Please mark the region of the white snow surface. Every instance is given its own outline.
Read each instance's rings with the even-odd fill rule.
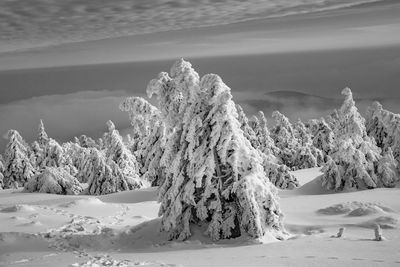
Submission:
[[[293,190],[279,190],[280,205],[285,215],[284,222],[286,228],[293,236],[287,241],[269,242],[268,237],[262,242],[256,242],[243,238],[212,242],[203,233],[205,229],[198,227],[192,227],[193,235],[185,242],[167,241],[167,234],[159,231],[160,223],[158,216],[159,205],[156,201],[157,187],[128,191],[101,196],[71,196],[35,193],[22,193],[21,190],[9,189],[0,191],[0,266],[133,266],[137,265],[152,266],[345,266],[397,266],[400,262],[399,252],[400,242],[400,187],[328,194],[321,186],[320,177],[320,167],[292,172],[302,186]],[[385,241],[380,242],[374,241],[374,227],[376,223],[380,224]],[[333,238],[341,227],[345,228],[343,236],[339,238]]]

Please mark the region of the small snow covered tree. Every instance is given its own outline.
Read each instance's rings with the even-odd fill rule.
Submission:
[[[327,117],[326,123],[327,122],[329,127],[332,129],[336,128],[338,123],[339,117],[339,111],[337,109],[333,109],[335,110]]]
[[[9,141],[6,147],[5,155],[4,174],[4,188],[16,188],[24,185],[27,180],[28,180],[34,175],[35,169],[31,162],[29,156],[31,152],[29,147],[18,132],[19,131],[13,130],[9,130],[7,136]]]
[[[245,137],[250,141],[251,145],[255,148],[259,148],[260,144],[255,132],[251,126],[249,124],[249,120],[246,115],[244,111],[240,105],[238,104],[236,104],[236,109],[238,114],[238,118],[240,125],[240,127],[243,132]]]
[[[296,154],[293,169],[300,169],[317,167],[322,165],[324,161],[324,157],[322,151],[315,147],[312,142],[312,136],[309,130],[300,119],[294,126],[295,136],[297,140],[295,148]]]
[[[47,134],[45,130],[44,124],[42,120],[41,119],[38,128],[38,134],[37,141],[34,141],[31,146],[32,152],[34,159],[34,166],[38,171],[45,166],[43,162],[45,160],[46,156],[46,152],[48,149],[48,147],[50,139]]]
[[[300,185],[297,179],[294,175],[290,173],[290,169],[285,165],[281,164],[278,164],[272,161],[268,160],[269,158],[270,157],[265,157],[263,163],[264,171],[267,176],[270,180],[272,184],[274,184],[277,188],[282,189],[287,189],[291,190],[296,188]]]
[[[367,118],[366,127],[368,135],[376,139],[377,144],[382,150],[387,151],[390,147],[395,158],[400,164],[400,114],[396,114],[389,111],[383,109],[382,105],[378,102],[374,102],[371,107],[369,107],[367,114]]]
[[[82,148],[78,143],[67,142],[62,145],[63,151],[64,151],[65,169],[69,169],[69,173],[74,176],[82,183],[87,183],[87,174],[83,172],[86,170],[85,165],[89,158],[90,152],[89,148]]]
[[[75,137],[75,142],[81,146],[81,147],[86,148],[98,148],[98,146],[94,140],[92,138],[85,135],[81,135],[79,138]]]
[[[323,117],[319,120],[310,120],[309,123],[308,122],[313,138],[312,142],[314,146],[319,149],[324,153],[324,157],[326,157],[331,151],[333,147],[334,136],[333,131]]]
[[[270,130],[269,132],[267,120],[263,112],[259,110],[258,116],[253,121],[255,122],[253,128],[259,144],[259,150],[260,150],[265,154],[270,154],[275,155],[275,156],[279,154],[279,150],[275,145],[274,141],[271,137]]]
[[[3,178],[4,180],[4,174],[3,174],[5,170],[4,167],[4,160],[1,154],[0,156],[0,189],[3,189],[4,187],[4,183]]]
[[[139,188],[141,185],[135,180],[131,177],[126,177],[119,167],[115,162],[111,160],[107,160],[103,152],[100,151],[95,148],[90,148],[90,159],[86,161],[87,163],[85,166],[86,170],[84,171],[87,175],[88,183],[88,187],[85,192],[91,195],[102,195],[107,194]]]
[[[77,179],[69,174],[69,172],[63,168],[57,167],[45,167],[41,172],[37,174],[33,177],[25,184],[24,189],[25,192],[32,192],[47,193],[69,195],[76,195],[80,193],[83,189],[81,185]]]
[[[130,186],[130,188],[140,188],[146,186],[147,184],[145,181],[139,178],[139,165],[137,162],[135,157],[129,149],[127,149],[119,133],[112,121],[108,121],[107,123],[109,130],[106,136],[105,147],[105,155],[108,160],[114,162],[118,167],[123,177]]]
[[[39,145],[38,141],[34,141],[31,146],[32,153],[33,159],[33,165],[35,168],[35,169],[39,170],[43,160],[45,156],[44,153],[44,149]]]
[[[271,132],[271,136],[274,141],[276,146],[279,150],[279,154],[277,155],[281,163],[289,167],[290,168],[294,168],[295,164],[296,154],[297,139],[296,139],[294,130],[292,125],[289,121],[287,117],[282,114],[278,111],[274,111],[272,115],[275,121],[275,125]]]
[[[370,189],[375,188],[383,184],[392,184],[386,179],[390,176],[387,170],[379,172],[377,172],[377,167],[381,158],[381,149],[377,147],[374,139],[370,138],[367,134],[365,126],[365,121],[358,111],[353,100],[351,89],[347,88],[341,92],[345,97],[344,103],[338,112],[338,117],[335,124],[334,133],[335,137],[334,141],[333,148],[330,154],[331,159],[323,170],[325,174],[322,176],[323,186],[331,190],[340,190],[353,188],[358,189],[368,188]],[[381,169],[389,164],[380,163]],[[384,172],[385,174],[385,181],[382,180]]]
[[[154,186],[160,185],[164,178],[163,168],[160,165],[160,161],[164,151],[166,139],[165,126],[161,119],[161,115],[157,108],[153,106],[144,99],[139,97],[129,97],[123,101],[120,105],[121,110],[129,113],[132,126],[134,126],[134,136],[136,136],[136,140],[134,148],[136,158],[140,166],[140,173],[143,179],[149,181]]]
[[[64,167],[66,162],[65,163],[64,151],[60,144],[55,140],[50,138],[47,144],[44,148],[44,157],[42,160],[40,168],[51,167]]]
[[[384,151],[382,156],[379,160],[377,166],[378,175],[380,178],[380,182],[379,186],[382,187],[395,187],[396,183],[400,180],[400,175],[398,169],[398,163],[395,159],[393,155],[392,151],[390,147],[388,147],[386,151]]]
[[[279,149],[275,145],[273,140],[270,136],[270,134],[267,123],[264,113],[261,110],[258,114],[258,117],[254,116],[254,117],[249,123],[252,127],[256,140],[253,144],[257,144],[256,148],[261,154],[263,161],[262,165],[263,165],[265,174],[275,186],[281,189],[293,189],[299,186],[297,179],[290,173],[290,169],[286,165],[280,164],[275,155],[279,155]],[[247,125],[242,123],[241,129],[243,129],[243,125]],[[252,136],[251,134],[246,136]]]
[[[43,147],[45,147],[49,141],[49,138],[45,130],[44,124],[42,120],[41,119],[39,124],[38,131],[38,140],[37,140],[39,145]]]
[[[162,218],[162,230],[167,231],[171,239],[183,240],[191,236],[191,225],[203,226],[207,235],[216,240],[247,235],[253,238],[258,238],[268,233],[278,238],[285,237],[282,222],[282,215],[277,201],[276,190],[264,173],[260,156],[245,137],[238,120],[238,114],[229,89],[216,74],[208,74],[201,78],[185,60],[179,60],[172,66],[170,74],[162,73],[148,84],[147,90],[149,97],[156,95],[168,133],[165,151],[160,163],[165,169],[165,179],[159,189],[159,199],[161,203],[159,214]]]

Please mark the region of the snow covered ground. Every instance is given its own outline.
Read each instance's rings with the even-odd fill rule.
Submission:
[[[293,172],[303,186],[292,191],[280,191],[280,205],[285,214],[285,227],[293,235],[289,240],[281,242],[257,243],[242,239],[211,243],[202,234],[201,229],[194,229],[194,235],[186,242],[171,242],[167,240],[165,233],[158,232],[159,220],[157,216],[159,205],[156,201],[156,188],[124,192],[97,197],[89,196],[67,196],[33,193],[22,193],[18,190],[0,190],[0,266],[133,266],[137,265],[154,266],[323,266],[392,266],[400,265],[400,233],[399,229],[400,209],[400,188],[338,193],[334,194],[325,192],[320,186],[319,178],[320,172],[319,167]],[[374,235],[373,227],[377,223],[381,224],[385,241],[381,242],[373,241]],[[340,227],[345,227],[343,238],[334,238]]]

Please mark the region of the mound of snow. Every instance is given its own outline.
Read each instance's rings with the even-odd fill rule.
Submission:
[[[23,205],[18,204],[14,205],[7,207],[1,209],[0,212],[4,213],[19,212],[31,212],[36,211],[34,207],[29,205]]]
[[[330,215],[336,215],[347,214],[347,216],[353,217],[360,216],[364,216],[374,214],[389,212],[393,212],[394,211],[390,208],[380,204],[367,202],[352,201],[352,202],[341,203],[317,210],[317,214]]]
[[[90,198],[81,199],[72,201],[73,202],[63,203],[58,205],[59,207],[68,208],[69,208],[77,206],[81,206],[96,205],[102,205],[106,204],[99,199],[94,197],[90,197]]]
[[[399,219],[396,218],[392,216],[382,216],[375,218],[358,224],[358,226],[359,226],[367,228],[375,228],[376,225],[378,225],[383,229],[393,229],[398,228],[399,224]]]
[[[25,184],[24,189],[25,192],[30,192],[49,193],[67,195],[75,195],[79,194],[83,190],[82,186],[76,178],[70,175],[67,171],[62,168],[50,167],[46,167],[41,173],[37,175],[32,178]]]
[[[19,225],[20,226],[25,226],[23,227],[30,226],[42,226],[43,224],[39,221],[30,221],[30,222]]]

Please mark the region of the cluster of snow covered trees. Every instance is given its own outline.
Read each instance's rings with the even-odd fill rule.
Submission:
[[[331,190],[356,189],[370,189],[378,187],[393,187],[399,179],[398,164],[393,155],[392,147],[396,149],[395,140],[399,139],[398,130],[399,126],[389,120],[385,119],[388,112],[382,110],[380,104],[375,104],[370,110],[368,116],[368,133],[365,120],[357,110],[350,88],[346,88],[341,92],[345,97],[344,102],[339,110],[335,111],[333,116],[330,119],[333,135],[333,139],[328,156],[327,162],[323,169],[324,174],[322,178],[323,186]],[[393,136],[388,135],[389,131],[394,132]],[[397,116],[388,116],[392,118]],[[378,141],[379,148],[376,141]]]
[[[149,186],[148,182],[140,178],[137,160],[130,149],[126,145],[112,122],[108,122],[109,131],[97,142],[90,138],[83,135],[79,138],[75,138],[75,142],[68,142],[61,145],[55,140],[48,137],[42,121],[40,121],[37,140],[30,145],[26,143],[18,132],[14,130],[8,131],[8,142],[4,156],[0,158],[0,188],[13,188],[24,187],[25,191],[32,192],[40,192],[62,194],[92,194],[99,195]]]

